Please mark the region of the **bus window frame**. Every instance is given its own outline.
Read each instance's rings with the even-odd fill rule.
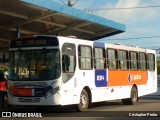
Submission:
[[[147,70],[150,71],[155,71],[156,67],[155,69],[156,65],[155,67],[156,60],[155,62],[156,58],[155,60],[155,54],[151,53],[148,53],[147,56],[147,66],[148,66]],[[148,55],[153,55],[153,60],[154,58],[153,63],[153,70],[150,70],[150,66],[149,68],[150,64],[149,66],[150,63],[148,57]]]
[[[118,66],[119,71],[120,70],[127,71],[130,69],[130,61],[129,63],[130,59],[129,61],[129,56],[128,52],[129,54],[128,50],[120,49],[118,49],[117,52]],[[126,59],[120,60],[119,57],[119,51],[127,52],[126,53]],[[126,61],[126,69],[121,69],[120,62],[122,61]]]
[[[80,44],[78,46],[78,59],[79,69],[82,70],[93,70],[93,53],[92,46]],[[90,50],[91,56],[89,57],[81,57],[81,48],[80,50],[81,46],[90,48],[91,52]],[[91,60],[91,67],[89,68],[82,68],[81,65],[81,58],[85,58],[86,59],[87,58]]]
[[[139,58],[138,51],[129,51],[129,55],[130,65],[130,70],[133,71],[138,71],[139,69],[139,64],[138,66],[139,60]],[[132,66],[131,53],[136,53],[136,60],[133,61],[133,63],[136,62],[136,69],[133,69]]]
[[[94,47],[93,49],[93,53],[94,63],[93,61],[94,65],[94,68],[97,70],[103,70],[107,68],[106,63],[107,65],[106,59],[106,55],[105,48],[101,47]],[[95,55],[95,50],[96,48],[101,49],[102,49],[103,53],[103,58],[96,58]],[[104,68],[102,69],[98,69],[96,66],[96,59],[102,59],[103,60]]]
[[[148,69],[147,64],[147,54],[144,52],[139,52],[139,57],[138,62],[139,70],[142,71],[146,71]],[[144,54],[145,56],[145,69],[141,69],[140,65],[141,67],[140,54]],[[144,61],[143,60],[143,62],[144,62]]]
[[[118,62],[118,58],[117,49],[112,48],[107,48],[106,51],[107,56],[106,54],[107,60],[107,68],[110,70],[118,70],[118,65],[119,67]],[[115,52],[115,59],[109,59],[108,56],[109,58],[108,54],[109,56],[108,52],[109,54],[108,50],[114,50]],[[110,64],[109,60],[115,60],[116,66],[115,64],[115,69],[108,67],[110,66],[109,62]]]

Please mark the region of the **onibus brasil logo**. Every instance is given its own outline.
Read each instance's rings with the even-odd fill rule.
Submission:
[[[141,75],[132,75],[129,73],[128,77],[128,81],[131,82],[133,80],[140,80],[141,79]]]
[[[2,117],[42,117],[42,114],[40,113],[24,113],[10,112],[2,112]]]

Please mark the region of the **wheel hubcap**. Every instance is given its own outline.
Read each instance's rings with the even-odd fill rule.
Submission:
[[[81,97],[80,102],[82,107],[86,107],[87,103],[87,99],[85,95],[81,95]]]
[[[136,102],[137,101],[137,97],[136,90],[133,94],[133,102]]]

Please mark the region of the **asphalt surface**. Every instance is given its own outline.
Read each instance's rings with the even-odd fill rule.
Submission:
[[[89,108],[88,111],[84,112],[78,112],[74,110],[73,109],[71,106],[69,106],[62,108],[43,107],[39,107],[21,106],[8,106],[7,103],[6,103],[4,108],[0,108],[1,116],[3,111],[4,117],[0,119],[0,120],[3,119],[10,118],[14,119],[23,117],[23,119],[35,119],[36,117],[36,120],[43,119],[45,118],[45,120],[56,119],[61,120],[65,119],[71,120],[69,119],[79,120],[80,118],[84,120],[96,119],[102,119],[106,118],[119,119],[121,118],[126,119],[130,118],[130,120],[134,118],[135,119],[143,118],[147,119],[149,118],[160,119],[160,96],[144,96],[146,97],[142,97],[138,100],[140,101],[134,105],[123,105],[120,100],[111,101],[93,104],[92,108]],[[11,113],[11,117],[5,117],[6,113],[7,112]]]

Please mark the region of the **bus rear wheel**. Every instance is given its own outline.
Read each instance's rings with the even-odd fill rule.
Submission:
[[[77,108],[77,111],[82,112],[82,111],[86,111],[88,109],[89,105],[89,99],[87,91],[84,89],[83,89],[80,96],[80,101]]]
[[[136,87],[134,85],[131,90],[131,94],[130,98],[124,99],[122,99],[122,103],[125,105],[134,105],[138,100],[138,92]]]

